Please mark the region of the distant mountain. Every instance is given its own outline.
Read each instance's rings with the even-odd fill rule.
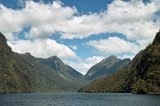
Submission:
[[[84,78],[82,74],[76,71],[76,70],[69,66],[63,63],[57,56],[55,56],[45,59],[39,59],[41,58],[37,59],[43,64],[46,65],[55,71],[56,71],[56,73],[60,74],[63,78],[70,81],[71,79],[73,82],[73,79],[83,79]]]
[[[38,59],[34,57],[30,54],[29,53],[23,54],[14,53],[8,45],[6,39],[2,33],[0,33],[0,93],[22,92],[34,92],[53,91],[72,91],[78,89],[81,85],[80,86],[81,82],[80,83],[76,80],[77,82],[75,83],[74,81],[68,80],[65,78],[67,77],[62,75],[66,75],[65,69],[63,70],[65,74],[61,74],[57,72],[56,67],[57,69],[60,68],[60,69],[62,68],[58,67],[58,64],[54,64],[56,65],[55,69],[46,65],[42,64]],[[78,77],[79,78],[83,76],[80,74],[72,68],[68,66],[67,65],[68,69],[67,68],[66,72],[68,72],[70,68],[70,70],[74,77]],[[83,79],[82,83],[84,81]]]
[[[104,59],[98,63],[91,67],[85,76],[86,78],[90,80],[94,80],[100,78],[104,78],[102,77],[108,76],[114,73],[120,69],[121,68],[129,64],[131,61],[130,59],[122,59],[124,60],[119,59],[115,56],[111,56],[109,57]]]
[[[67,81],[71,82],[72,83],[76,84],[77,88],[78,86],[87,85],[85,84],[89,82],[86,80],[85,80],[84,76],[80,73],[78,72],[70,66],[65,64],[56,56],[52,56],[52,57],[46,59],[38,58],[38,61],[43,64],[50,68],[62,77]]]
[[[147,48],[143,50],[138,53],[129,65],[124,68],[123,68],[114,74],[108,77],[106,77],[103,79],[92,82],[91,84],[84,89],[84,91],[89,92],[124,92],[143,93],[160,93],[160,32],[158,32],[153,42],[153,43],[146,47]]]

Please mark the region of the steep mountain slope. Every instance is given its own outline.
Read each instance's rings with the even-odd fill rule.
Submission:
[[[44,65],[45,65],[50,68],[56,73],[60,75],[62,77],[72,85],[73,85],[78,88],[82,87],[88,84],[89,83],[84,77],[81,73],[77,72],[76,70],[69,66],[65,64],[56,56],[52,56],[52,57],[44,59],[40,58],[37,60]]]
[[[23,68],[23,64],[20,62],[19,61],[17,62],[14,56],[14,54],[11,50],[11,48],[7,45],[6,40],[6,38],[2,35],[4,34],[0,33],[0,92],[29,92],[34,90],[33,85],[32,87],[32,82],[30,81],[28,77],[25,73],[26,72],[21,72],[21,68]],[[22,64],[19,64],[20,63]]]
[[[116,73],[110,76],[100,80],[98,80],[92,83],[84,89],[87,92],[125,92],[144,93],[160,93],[160,32],[158,32],[153,42],[153,43],[146,47],[147,48],[143,50],[137,54],[130,64],[126,67],[122,69]]]
[[[12,52],[11,48],[7,45],[6,40],[6,39],[2,33],[0,33],[0,93],[19,92],[29,92],[48,91],[57,91],[62,90],[64,91],[75,90],[78,88],[76,84],[74,84],[67,80],[53,69],[45,65],[40,63],[37,59],[29,54],[30,53],[24,54],[20,54]]]
[[[37,59],[43,64],[49,67],[55,71],[65,79],[69,81],[80,80],[80,79],[84,79],[83,75],[75,70],[71,67],[65,64],[56,56],[52,56],[52,57],[45,59],[39,59],[41,58]]]
[[[42,89],[40,89],[41,92],[41,90],[46,89],[47,91],[47,89],[52,91],[55,90],[72,90],[76,88],[75,86],[70,84],[70,82],[69,82],[64,78],[57,73],[52,69],[40,63],[37,59],[38,58],[33,57],[30,53],[25,53],[27,54],[18,54],[16,55],[18,59],[20,56],[20,61],[23,61],[26,66],[31,66],[33,68],[33,72],[30,74],[34,74],[32,75],[36,80],[36,87],[38,87],[37,89],[39,90],[39,89],[42,85]],[[37,85],[38,84],[40,85]]]
[[[121,68],[129,64],[131,61],[130,59],[122,59],[124,60],[119,59],[115,56],[111,56],[109,57],[104,59],[98,63],[91,67],[85,76],[87,79],[92,80],[93,80],[104,77],[104,76],[108,76],[114,73]]]

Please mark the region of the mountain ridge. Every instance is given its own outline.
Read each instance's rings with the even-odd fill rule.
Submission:
[[[131,60],[126,58],[127,59],[122,59],[122,60],[117,58],[117,57],[112,55],[107,58],[104,58],[103,60],[98,63],[94,65],[90,68],[85,76],[87,79],[92,80],[98,79],[103,77],[108,76],[114,73],[119,69],[127,65],[128,65]]]

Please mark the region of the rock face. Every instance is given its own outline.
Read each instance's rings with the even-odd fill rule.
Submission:
[[[74,77],[78,77],[78,78],[82,77],[82,75],[72,68],[66,65],[65,65],[66,67],[63,67],[63,72],[60,74],[59,74],[57,69],[61,69],[61,64],[60,67],[58,62],[59,62],[64,65],[64,63],[60,60],[56,60],[59,61],[55,64],[55,68],[41,63],[38,59],[34,57],[30,54],[28,53],[24,54],[20,54],[12,52],[11,48],[7,45],[6,39],[2,33],[0,33],[0,93],[4,93],[21,92],[32,92],[55,91],[71,91],[76,90],[81,86],[80,83],[77,81],[76,83],[72,83],[74,82],[70,80],[66,80],[65,76],[62,75],[66,75],[62,73],[65,72],[71,72],[68,74],[73,75],[70,73],[74,73],[73,76]],[[79,83],[79,86],[76,85],[78,85]]]
[[[110,76],[100,80],[95,81],[88,86],[84,89],[87,92],[126,92],[143,93],[160,93],[160,32],[158,32],[153,42],[153,43],[146,47],[147,48],[138,53],[129,65],[124,68],[121,69],[116,73]]]
[[[86,78],[90,80],[94,80],[100,78],[111,75],[112,74],[119,70],[121,68],[129,64],[131,61],[130,59],[122,59],[124,60],[119,59],[115,56],[111,56],[109,57],[104,59],[98,63],[91,67],[85,76]]]

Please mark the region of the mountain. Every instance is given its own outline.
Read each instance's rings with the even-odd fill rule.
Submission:
[[[130,92],[142,94],[147,93],[160,93],[160,32],[158,32],[152,44],[149,45],[143,50],[138,53],[129,65],[124,68],[120,69],[119,71],[112,75],[108,77],[102,78],[104,79],[97,80],[93,82],[88,86],[84,88],[84,91],[87,92]]]
[[[67,81],[70,81],[68,82],[72,83],[78,87],[78,86],[80,87],[85,85],[89,83],[88,82],[81,73],[78,72],[70,66],[65,64],[66,63],[63,63],[57,56],[53,56],[45,59],[39,58],[38,57],[38,61],[42,64],[45,65],[50,68],[57,73]]]
[[[130,59],[122,59],[124,60],[119,59],[115,56],[111,56],[109,57],[104,59],[98,63],[91,67],[85,76],[87,79],[92,80],[93,80],[104,77],[104,76],[108,76],[114,73],[120,69],[121,68],[129,64],[131,61]]]
[[[46,65],[55,71],[56,71],[56,73],[60,74],[63,78],[67,80],[72,81],[76,79],[76,80],[79,79],[77,80],[82,79],[84,78],[82,74],[76,71],[76,70],[69,66],[65,64],[56,56],[52,56],[52,57],[45,59],[39,59],[41,58],[37,59],[43,64]]]
[[[74,89],[72,85],[61,76],[50,68],[40,63],[37,59],[38,58],[33,57],[30,53],[22,54],[15,53],[15,57],[17,62],[19,61],[24,65],[22,66],[26,66],[22,69],[20,67],[21,71],[24,71],[25,69],[26,73],[25,74],[29,77],[30,77],[32,84],[33,82],[32,86],[33,86],[35,90],[34,90],[35,92],[40,91],[65,91],[69,90]],[[20,65],[20,63],[17,64]]]
[[[4,93],[21,92],[35,92],[54,91],[72,91],[78,89],[79,86],[82,86],[80,85],[78,86],[76,85],[80,83],[78,81],[77,84],[73,83],[75,81],[72,81],[66,80],[66,78],[58,73],[57,74],[57,70],[47,66],[38,61],[40,60],[28,53],[24,54],[20,54],[13,52],[9,46],[7,45],[7,41],[3,34],[1,32],[0,34],[0,93]],[[68,70],[69,68],[71,69],[73,73],[78,73],[75,70],[68,66]],[[81,77],[81,75],[79,74],[77,74],[77,76]]]

